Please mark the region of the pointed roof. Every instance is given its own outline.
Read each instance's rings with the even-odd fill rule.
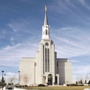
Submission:
[[[44,25],[48,25],[48,21],[47,12],[47,7],[45,5],[45,14],[44,21]]]

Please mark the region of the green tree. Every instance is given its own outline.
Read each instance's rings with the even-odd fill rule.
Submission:
[[[5,86],[6,85],[4,77],[3,76],[0,82],[0,86]]]

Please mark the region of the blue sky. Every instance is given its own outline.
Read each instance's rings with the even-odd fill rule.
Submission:
[[[47,5],[48,9],[48,16],[50,28],[51,39],[54,41],[55,45],[55,50],[57,53],[58,58],[68,58],[72,63],[73,77],[73,81],[81,79],[86,79],[84,78],[90,79],[90,32],[90,0],[0,0],[0,71],[4,70],[8,78],[8,76],[18,75],[19,65],[19,63],[22,57],[35,57],[36,52],[38,49],[39,43],[41,39],[42,33],[42,27],[44,19],[44,5]],[[0,75],[1,77],[1,72]]]

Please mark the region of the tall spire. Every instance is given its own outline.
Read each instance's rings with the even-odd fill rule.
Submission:
[[[47,6],[45,6],[45,14],[44,21],[44,25],[48,25],[48,21],[47,12]]]
[[[42,39],[50,39],[50,26],[48,24],[47,11],[47,7],[45,5],[45,14],[44,21],[44,25],[42,27]]]

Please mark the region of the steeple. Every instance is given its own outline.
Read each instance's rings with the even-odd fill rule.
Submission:
[[[49,27],[48,22],[47,11],[47,7],[45,5],[45,12],[44,21],[44,25],[42,27],[42,39],[50,39],[50,25]]]
[[[45,5],[45,14],[44,21],[44,25],[48,25],[48,21],[47,12],[47,7]]]

